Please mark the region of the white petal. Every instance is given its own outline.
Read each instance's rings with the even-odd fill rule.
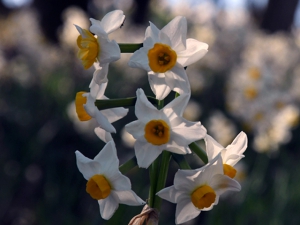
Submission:
[[[170,82],[174,82],[174,87],[173,89],[174,91],[179,93],[180,95],[186,93],[186,94],[190,94],[191,90],[190,89],[190,84],[186,73],[183,67],[177,63],[173,68],[165,73],[167,86]]]
[[[110,123],[112,123],[126,116],[128,112],[128,109],[126,109],[122,107],[116,107],[118,108],[114,108],[102,110],[101,109],[101,113],[107,118]]]
[[[147,54],[148,50],[148,49],[144,47],[143,47],[134,52],[134,53],[131,57],[128,63],[128,66],[135,68],[138,68],[146,70],[147,72],[151,70],[149,66],[149,62]]]
[[[124,16],[123,11],[119,10],[115,10],[106,14],[102,19],[100,23],[106,33],[108,34],[120,28],[123,23],[125,19],[125,14]]]
[[[138,165],[141,168],[148,168],[153,161],[162,153],[162,150],[158,147],[160,146],[155,146],[147,142],[137,140],[134,145],[135,153],[137,159]]]
[[[186,43],[187,48],[183,51],[178,52],[177,55],[177,62],[183,66],[184,67],[188,66],[192,64],[202,58],[207,52],[208,46],[206,43],[200,42],[194,39],[188,39],[187,38]]]
[[[136,91],[137,99],[135,107],[135,114],[138,119],[145,124],[148,122],[153,119],[158,119],[162,116],[159,115],[161,114],[158,109],[151,104],[145,95],[144,91],[141,89],[139,89]]]
[[[119,171],[119,162],[116,151],[115,145],[113,141],[109,141],[111,142],[108,142],[94,159],[95,161],[99,163],[101,173],[105,175],[108,178],[112,176],[114,174]]]
[[[186,39],[187,27],[187,23],[186,18],[181,16],[177,16],[164,27],[161,31],[162,32],[163,32],[169,36],[172,44],[171,46],[176,52],[184,50],[186,47]]]
[[[179,118],[177,119],[181,119],[182,123],[175,127],[172,127],[172,139],[177,143],[180,145],[186,146],[192,143],[193,142],[204,138],[206,134],[206,129],[202,126],[200,122],[192,122],[188,121],[183,118]]]
[[[152,90],[156,97],[156,99],[161,100],[165,98],[170,93],[171,89],[167,84],[165,78],[165,74],[163,73],[157,73],[149,72],[148,74],[148,78],[150,86]]]
[[[113,192],[111,192],[111,194],[106,198],[98,201],[100,208],[100,213],[102,218],[106,220],[109,220],[115,212],[117,209],[119,205],[118,199],[117,195]]]
[[[104,130],[99,127],[96,127],[94,130],[95,134],[100,138],[100,140],[104,141],[106,143],[113,140],[112,136],[110,135],[112,134]]]
[[[168,187],[161,190],[157,193],[155,194],[157,195],[161,198],[171,202],[173,203],[177,203],[178,199],[184,192],[176,189],[174,185],[169,187]]]
[[[139,139],[143,137],[144,135],[144,130],[145,124],[141,123],[139,120],[135,120],[137,121],[134,121],[126,125],[125,126],[126,131],[132,135],[135,139]]]
[[[82,155],[82,153],[78,151],[76,151],[75,154],[76,154],[76,158],[77,166],[79,170],[83,175],[86,180],[88,180],[94,175],[99,173],[100,171],[100,167],[99,163]]]
[[[170,121],[179,116],[181,117],[182,116],[185,109],[187,105],[190,98],[190,95],[188,94],[183,94],[179,96],[166,105],[163,109],[164,114],[168,117]]]
[[[107,33],[103,28],[101,25],[101,22],[98,20],[96,20],[92,18],[90,18],[90,20],[92,24],[90,27],[90,31],[99,37],[108,38]]]
[[[176,224],[180,224],[188,221],[192,219],[193,219],[199,215],[201,211],[196,208],[191,201],[191,199],[189,198],[183,198],[177,203],[176,212],[176,221],[175,219]]]
[[[227,191],[240,191],[241,189],[241,187],[239,183],[235,180],[225,175],[220,174],[216,174],[216,175],[211,178],[213,179],[209,182],[209,186],[210,186],[213,188],[217,195],[220,195]]]
[[[203,167],[201,169],[201,174],[199,174],[199,176],[195,178],[195,182],[198,183],[208,183],[213,179],[211,178],[217,174],[222,174],[223,176],[223,163],[222,158],[220,154],[218,154],[215,158]],[[200,171],[199,169],[198,171]]]
[[[110,63],[120,59],[120,49],[116,41],[107,39],[105,38],[99,37],[97,38],[100,49],[99,54],[98,52],[98,57],[100,64],[101,67],[102,65],[103,64]]]
[[[126,190],[128,191],[117,191],[115,192],[118,197],[119,201],[120,204],[124,204],[132,206],[136,206],[145,204],[145,203],[141,198],[136,195],[136,193],[131,190]]]
[[[86,34],[84,33],[82,28],[76,25],[75,26],[76,28],[80,34],[83,38],[87,38],[89,37],[84,35]]]
[[[233,141],[231,145],[227,146],[226,149],[233,153],[240,155],[246,150],[247,146],[247,136],[244,132],[240,132],[237,136]]]
[[[112,175],[114,176],[110,176],[109,179],[110,183],[112,184],[112,188],[117,191],[121,191],[130,190],[131,188],[131,183],[128,177],[124,176],[121,172],[117,171],[117,172]]]
[[[86,93],[82,95],[85,97],[87,97],[87,101],[86,104],[83,105],[85,110],[91,117],[95,118],[96,115],[95,115],[97,111],[97,109],[94,103],[95,101],[94,97],[90,94],[92,93]]]
[[[99,84],[106,83],[108,82],[107,76],[108,72],[108,68],[109,64],[108,63],[106,64],[102,64],[102,67],[99,68],[94,71],[93,75],[93,79],[95,83],[101,85]]]
[[[91,95],[94,99],[94,102],[96,99],[100,99],[103,96],[107,86],[107,82],[98,84],[94,81],[94,80],[93,78],[89,86],[90,87],[90,91]]]
[[[188,146],[185,146],[177,144],[174,140],[170,141],[165,145],[165,150],[166,150],[173,153],[180,154],[190,154],[191,152],[191,151]]]
[[[152,22],[148,22],[150,23],[150,26],[147,27],[145,34],[145,39],[143,43],[144,48],[145,47],[152,48],[154,44],[155,43],[159,42],[159,37],[158,39],[159,34],[159,30]]]
[[[205,140],[206,147],[206,151],[208,158],[209,161],[216,157],[216,156],[225,148],[214,139],[209,135],[207,135],[204,140]]]
[[[111,133],[116,133],[116,130],[115,129],[105,116],[99,111],[96,111],[95,120],[96,118],[97,122],[101,128]]]
[[[174,187],[178,190],[183,191],[187,193],[189,193],[195,189],[199,184],[201,185],[202,183],[197,183],[195,182],[195,178],[197,178],[201,172],[202,171],[192,170],[178,170],[175,175],[174,180]]]

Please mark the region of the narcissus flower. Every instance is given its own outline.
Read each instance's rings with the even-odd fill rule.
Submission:
[[[137,89],[137,99],[135,107],[135,113],[138,119],[130,123],[125,126],[126,131],[133,135],[136,140],[134,147],[139,167],[147,168],[162,152],[164,150],[179,154],[183,154],[192,153],[188,146],[190,143],[203,138],[206,134],[206,129],[202,126],[200,122],[192,122],[188,121],[182,117],[183,112],[189,100],[190,96],[189,94],[182,94],[160,110],[156,109],[147,99],[142,89]]]
[[[77,29],[80,34],[78,37],[77,42],[78,48],[79,46],[78,56],[82,61],[84,68],[87,69],[91,67],[96,61],[100,65],[96,65],[96,70],[94,73],[94,78],[95,82],[99,84],[107,81],[106,78],[108,71],[109,62],[110,63],[120,59],[120,50],[118,45],[115,40],[109,40],[108,35],[119,28],[124,23],[125,17],[122,10],[115,10],[105,15],[101,21],[96,20],[91,18],[90,20],[92,24],[90,28],[90,31],[75,25]],[[96,37],[93,35],[95,33]]]
[[[223,160],[223,166],[224,174],[232,178],[234,178],[237,172],[234,166],[240,159],[244,157],[244,155],[243,154],[247,147],[247,137],[245,133],[244,132],[240,132],[230,145],[229,145],[225,148],[210,136],[208,135],[204,138],[206,145],[206,151],[208,158],[209,161],[213,159],[220,153]]]
[[[227,191],[240,191],[241,187],[239,183],[227,176],[223,175],[223,163],[220,154],[215,157],[216,158],[200,169],[192,170],[178,170],[174,178],[174,185],[163,189],[157,193],[158,196],[173,203],[177,203],[176,210],[176,217],[175,221],[177,225],[188,221],[198,216],[203,211],[207,211],[212,209],[214,205],[217,205],[220,195]]]
[[[209,46],[194,39],[186,39],[187,27],[186,17],[178,16],[160,30],[152,23],[150,21],[150,26],[146,29],[145,38],[143,43],[143,47],[136,51],[131,58],[128,65],[135,68],[141,68],[147,71],[150,84],[152,90],[156,96],[157,99],[162,100],[173,90],[181,94],[186,93],[190,93],[190,85],[184,68],[197,61],[205,55]]]
[[[109,141],[105,146],[100,152],[94,159],[90,159],[81,154],[78,150],[75,152],[77,161],[77,165],[79,170],[87,181],[86,188],[87,193],[89,193],[92,198],[98,200],[100,208],[100,213],[102,217],[107,220],[111,218],[111,217],[118,208],[119,204],[123,204],[135,206],[145,204],[145,202],[136,195],[131,189],[131,184],[130,180],[119,171],[119,161],[117,157],[115,145],[113,141]]]
[[[104,94],[107,84],[107,83],[96,84],[93,79],[90,85],[90,92],[77,92],[75,102],[76,110],[79,120],[84,121],[91,120],[89,119],[95,118],[99,126],[95,130],[95,132],[100,139],[106,142],[112,139],[110,133],[115,133],[116,131],[114,127],[113,127],[111,123],[116,121],[122,118],[127,115],[128,109],[121,107],[103,110],[99,111],[95,104],[96,99],[108,99]]]

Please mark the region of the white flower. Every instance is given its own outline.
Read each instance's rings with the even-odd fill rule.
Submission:
[[[213,161],[201,168],[196,170],[180,170],[175,174],[174,185],[163,189],[157,193],[158,196],[173,203],[177,203],[176,210],[176,224],[180,224],[188,221],[199,215],[201,211],[207,211],[212,209],[214,205],[218,205],[219,196],[225,192],[230,190],[233,191],[240,191],[241,187],[239,183],[227,176],[223,175],[222,159],[219,154]]]
[[[145,204],[145,202],[136,195],[131,189],[131,183],[129,179],[125,176],[120,173],[119,169],[119,161],[117,157],[115,145],[113,141],[109,141],[100,152],[93,160],[88,158],[83,155],[78,151],[75,152],[77,161],[77,165],[79,170],[83,175],[86,180],[88,180],[86,187],[86,191],[90,194],[92,198],[97,199],[100,207],[100,213],[102,217],[107,220],[110,219],[120,204],[132,205],[133,206]]]
[[[191,122],[181,117],[191,95],[186,94],[182,94],[160,110],[156,109],[147,99],[142,89],[137,89],[137,99],[135,107],[135,113],[138,119],[130,123],[125,126],[126,131],[133,135],[136,140],[134,147],[139,167],[147,168],[162,152],[164,150],[179,154],[183,154],[192,153],[188,146],[190,143],[203,138],[206,134],[206,129],[202,126],[200,122]]]
[[[143,47],[136,51],[131,58],[128,64],[130,67],[141,68],[147,71],[151,89],[159,100],[163,99],[173,90],[181,94],[186,93],[190,93],[190,86],[184,67],[188,66],[203,57],[206,53],[208,48],[207,44],[198,41],[194,39],[186,39],[187,27],[186,17],[178,16],[161,29],[160,31],[155,25],[150,22],[150,26],[146,29],[144,42],[143,43]]]
[[[206,151],[208,158],[209,161],[212,160],[220,153],[223,160],[224,174],[230,176],[228,177],[234,178],[236,173],[236,171],[233,167],[240,159],[244,157],[244,155],[243,154],[247,147],[247,137],[245,133],[244,132],[240,132],[230,145],[229,145],[225,148],[210,136],[208,135],[204,138],[206,145]]]
[[[106,142],[112,140],[111,134],[116,132],[115,128],[113,127],[111,123],[116,121],[122,118],[127,115],[128,109],[121,107],[109,109],[102,110],[100,111],[95,105],[95,101],[98,99],[108,99],[104,94],[107,84],[108,83],[102,83],[99,85],[92,80],[90,87],[90,93],[84,92],[78,92],[75,100],[76,110],[78,117],[81,121],[86,121],[95,118],[99,126],[95,130],[95,132],[100,139]]]
[[[113,62],[120,59],[120,50],[118,45],[115,40],[109,40],[108,35],[119,28],[123,23],[126,17],[123,15],[123,11],[119,10],[114,11],[110,12],[103,17],[101,21],[96,20],[91,18],[90,20],[92,24],[89,31],[75,25],[77,29],[80,34],[77,40],[77,44],[79,48],[78,57],[81,59],[85,69],[87,69],[92,66],[95,62],[96,71],[94,73],[94,79],[97,84],[107,82],[107,76],[109,63]],[[94,37],[93,33],[98,37]],[[99,63],[99,65],[96,64]]]

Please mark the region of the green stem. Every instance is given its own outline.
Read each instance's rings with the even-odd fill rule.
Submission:
[[[171,153],[167,151],[163,151],[162,155],[161,166],[159,172],[158,180],[157,182],[156,189],[156,193],[158,192],[165,187],[169,166],[170,159],[171,157]],[[160,210],[161,204],[162,199],[159,196],[155,195],[154,199],[153,208]]]
[[[136,102],[137,98],[138,97],[129,97],[129,98],[111,99],[96,100],[95,103],[95,105],[99,110],[110,109],[108,108],[124,107],[134,106]],[[158,105],[158,100],[153,97],[147,96],[147,98],[152,104],[157,105]]]
[[[190,144],[189,147],[196,155],[198,155],[199,158],[206,164],[208,163],[208,159],[206,153],[199,145],[194,142]]]
[[[160,162],[160,157],[158,157],[152,164],[149,171],[150,177],[150,182],[149,195],[148,204],[150,208],[153,208],[155,195],[156,191],[155,189],[157,185],[158,175],[158,170]]]
[[[179,165],[180,169],[186,169],[188,170],[192,168],[190,166],[183,155],[179,155],[179,154],[172,153],[172,157],[176,162]]]
[[[137,161],[136,157],[134,157],[132,158],[125,163],[120,166],[119,167],[119,171],[123,174],[125,174],[135,167],[137,166]]]
[[[118,44],[120,49],[121,53],[132,53],[141,48],[142,46],[143,48],[143,43],[134,44],[128,43],[120,43]]]

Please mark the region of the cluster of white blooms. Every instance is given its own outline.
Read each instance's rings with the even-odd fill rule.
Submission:
[[[162,153],[169,152],[175,155],[183,155],[192,153],[193,149],[190,145],[203,138],[206,144],[207,165],[197,169],[181,169],[175,174],[174,185],[160,190],[156,190],[156,194],[160,197],[177,204],[176,213],[176,224],[184,223],[198,216],[200,212],[209,210],[218,203],[219,196],[228,190],[237,191],[241,189],[240,185],[234,178],[236,173],[235,164],[244,157],[243,153],[247,147],[247,136],[243,131],[233,140],[232,144],[225,148],[207,134],[205,127],[199,122],[192,122],[182,117],[191,95],[190,83],[187,76],[185,68],[203,57],[207,53],[208,45],[193,39],[187,39],[187,23],[185,17],[177,16],[160,30],[152,23],[147,27],[142,47],[135,51],[127,64],[131,67],[147,70],[149,83],[154,94],[158,107],[153,105],[142,89],[136,90],[135,113],[137,120],[126,124],[125,129],[135,138],[134,148],[138,166],[142,168],[148,168]],[[126,116],[129,110],[122,107],[127,105],[110,106],[108,98],[104,94],[108,81],[108,74],[109,64],[121,58],[121,51],[117,42],[108,38],[108,34],[116,30],[123,25],[125,17],[121,10],[115,10],[105,15],[101,21],[90,19],[92,24],[89,30],[84,29],[76,25],[79,35],[77,42],[79,48],[78,55],[86,69],[94,66],[95,70],[88,92],[78,92],[75,101],[77,116],[83,122],[94,118],[99,126],[94,130],[99,138],[107,144],[93,160],[86,157],[76,150],[77,165],[87,182],[86,191],[99,202],[101,216],[105,219],[109,219],[113,215],[119,204],[136,205],[141,205],[146,203],[132,191],[130,180],[119,172],[119,162],[114,142],[111,133],[116,133],[115,129],[111,123]],[[163,100],[169,95],[171,91],[176,92],[177,97],[166,105],[162,105]],[[100,100],[108,101],[106,108],[100,109],[96,102]]]

